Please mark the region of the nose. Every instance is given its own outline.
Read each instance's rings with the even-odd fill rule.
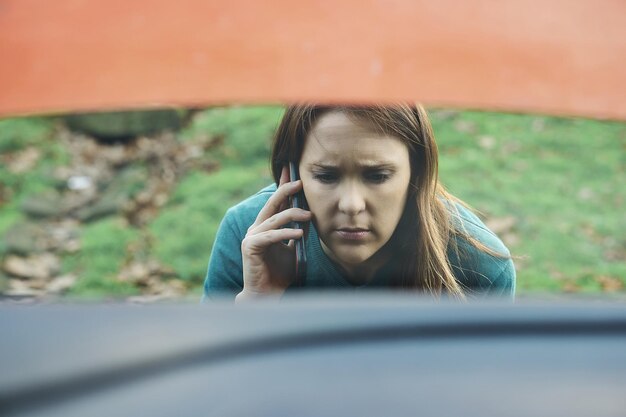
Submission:
[[[366,206],[364,190],[361,189],[357,184],[351,183],[346,183],[340,190],[338,207],[340,211],[348,215],[353,216],[365,210]]]

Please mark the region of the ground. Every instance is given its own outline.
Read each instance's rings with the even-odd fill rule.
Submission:
[[[137,301],[199,296],[215,232],[226,209],[270,182],[268,155],[271,138],[284,109],[277,106],[249,107],[232,106],[198,111],[181,131],[136,138],[126,143],[106,143],[69,131],[59,117],[0,120],[0,274],[0,291],[11,300],[87,298],[100,300],[120,297]],[[623,295],[626,291],[626,219],[624,207],[626,196],[626,123],[543,116],[429,109],[440,150],[440,180],[453,193],[481,213],[487,224],[502,238],[515,256],[519,294],[574,292]]]

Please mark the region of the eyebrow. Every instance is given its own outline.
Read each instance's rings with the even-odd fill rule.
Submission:
[[[367,162],[359,164],[360,168],[371,169],[396,169],[396,164],[389,162],[377,162],[373,161],[371,162]],[[311,163],[310,166],[314,168],[326,169],[330,170],[338,168],[338,165],[330,163],[324,163],[318,162],[320,163]]]

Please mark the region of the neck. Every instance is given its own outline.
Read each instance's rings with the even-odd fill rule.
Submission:
[[[324,252],[342,271],[349,282],[356,285],[361,285],[371,281],[379,270],[384,266],[391,257],[391,252],[386,245],[368,259],[358,264],[350,264],[342,262],[338,259],[336,257],[324,243],[320,240],[321,247]]]

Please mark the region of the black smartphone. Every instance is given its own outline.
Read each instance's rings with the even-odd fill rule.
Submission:
[[[307,259],[305,247],[305,239],[303,233],[303,237],[295,241],[296,259],[296,279],[295,283],[298,287],[304,285],[306,277]],[[295,207],[308,210],[308,206],[302,190],[290,197],[290,207]],[[292,162],[289,162],[289,169],[290,181],[295,181],[300,179],[298,168],[296,164]],[[299,229],[305,229],[303,222],[294,222],[294,228]]]

